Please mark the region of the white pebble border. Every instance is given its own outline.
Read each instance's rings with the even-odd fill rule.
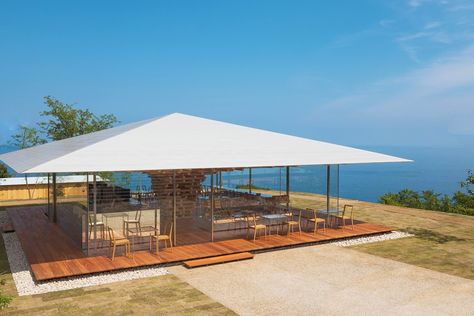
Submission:
[[[106,284],[120,281],[131,280],[168,274],[167,270],[161,267],[150,267],[136,268],[119,272],[113,272],[101,273],[79,277],[73,277],[60,279],[55,281],[39,282],[35,282],[32,275],[26,258],[16,233],[6,233],[3,237],[10,267],[15,284],[19,295],[31,295],[80,288],[90,286]]]
[[[409,233],[397,231],[392,232],[378,235],[362,237],[342,240],[343,241],[337,241],[330,243],[338,246],[343,247],[347,247],[357,245],[370,243],[396,239],[408,237],[413,237],[414,235]]]
[[[168,274],[167,270],[161,267],[149,267],[135,268],[120,272],[107,272],[84,276],[65,278],[54,281],[39,282],[35,282],[32,275],[26,258],[16,233],[6,233],[3,237],[12,274],[19,296],[39,294],[72,289],[105,284],[127,280],[131,280]],[[340,241],[329,242],[337,246],[345,247],[388,240],[415,236],[404,232],[395,231],[388,233],[379,235],[348,239]],[[0,216],[0,224],[8,220],[8,217]]]

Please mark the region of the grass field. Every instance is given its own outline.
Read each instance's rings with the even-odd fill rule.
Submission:
[[[413,233],[415,237],[354,246],[353,249],[379,256],[442,272],[474,280],[474,217],[462,215],[400,207],[359,201],[341,199],[340,205],[349,204],[354,205],[355,218],[374,224],[383,224],[398,230],[403,230]],[[322,202],[323,197],[310,194],[298,193],[293,193],[291,203],[296,207],[314,207]]]
[[[0,242],[0,278],[5,284],[0,286],[4,292],[14,297],[10,307],[0,313],[7,315],[41,313],[45,315],[68,314],[99,315],[124,315],[137,313],[176,314],[233,314],[233,312],[171,275],[117,283],[106,285],[33,296],[18,297],[10,274],[2,239]],[[405,208],[351,200],[341,200],[341,204],[354,204],[356,218],[371,223],[385,224],[396,229],[412,232],[415,237],[355,246],[356,250],[434,270],[474,280],[474,217],[422,210]],[[292,205],[299,207],[315,207],[324,203],[324,197],[301,193],[292,193]]]
[[[201,292],[172,275],[168,275],[114,283],[98,286],[93,286],[85,288],[28,296],[17,296],[16,289],[10,271],[3,241],[0,236],[0,282],[4,285],[0,285],[3,293],[14,298],[9,307],[0,311],[0,315],[131,315],[135,314],[150,315],[236,315],[232,311],[211,299]],[[4,209],[0,208],[0,212],[4,212]]]

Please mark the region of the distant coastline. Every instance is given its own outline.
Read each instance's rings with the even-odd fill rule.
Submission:
[[[362,148],[415,160],[413,163],[353,165],[344,165],[340,167],[340,196],[345,198],[373,202],[377,202],[380,196],[389,192],[397,192],[403,189],[407,188],[419,191],[431,189],[438,193],[445,194],[451,194],[460,189],[459,182],[465,178],[468,169],[474,169],[474,148],[467,147],[433,148],[424,147],[380,146]],[[311,166],[309,167],[293,168],[291,175],[291,191],[325,194],[325,169],[321,166]],[[280,183],[278,169],[270,174],[264,171],[260,172],[256,170],[253,174],[253,186],[278,190],[283,189],[284,183]],[[8,152],[14,150],[12,146],[0,145],[0,153]],[[234,185],[242,185],[249,182],[245,180],[229,180]],[[337,189],[333,186],[332,191]]]

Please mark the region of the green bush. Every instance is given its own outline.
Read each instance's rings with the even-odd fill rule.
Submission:
[[[474,191],[470,189],[474,182],[474,177],[472,171],[468,171],[468,175],[465,181],[461,182],[461,188],[465,189],[467,193],[459,191],[454,193],[452,197],[436,193],[432,190],[427,190],[420,193],[409,189],[404,189],[396,193],[389,193],[385,194],[379,198],[379,202],[383,204],[392,205],[431,210],[468,215],[474,216]]]

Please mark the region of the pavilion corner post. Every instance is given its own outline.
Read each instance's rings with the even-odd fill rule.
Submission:
[[[248,188],[248,192],[251,193],[252,193],[252,168],[249,168],[249,173]]]
[[[96,226],[97,220],[97,188],[96,173],[94,173],[93,176],[93,206],[94,224],[93,229],[94,241],[95,241],[94,244],[96,248],[97,246],[97,241],[96,243],[97,233],[97,224]]]
[[[211,240],[213,243],[214,239],[214,171],[213,169],[211,174],[210,181],[210,198],[211,216]]]
[[[54,173],[52,174],[53,196],[53,213],[52,220],[55,224],[57,220],[57,182],[56,173]]]
[[[90,209],[90,188],[89,177],[89,173],[86,173],[86,201],[87,205],[86,212],[86,217],[84,222],[83,220],[83,225],[85,222],[85,232],[86,232],[85,236],[86,248],[85,246],[86,251],[86,255],[89,255],[89,241],[90,227],[89,223]]]
[[[330,207],[330,165],[327,165],[326,170],[327,170],[326,173],[326,210],[329,211]]]
[[[47,216],[49,220],[51,216],[51,203],[50,198],[51,192],[50,185],[51,187],[50,178],[51,177],[50,173],[47,173]]]
[[[176,185],[176,170],[173,170],[173,229],[173,242],[176,247],[177,243],[176,238],[177,234],[177,229],[176,225],[177,221],[177,204]]]
[[[340,166],[338,163],[337,168],[337,211],[339,211],[340,189]]]
[[[290,168],[288,165],[286,168],[286,193],[287,199],[286,206],[287,210],[289,210],[290,200]]]

